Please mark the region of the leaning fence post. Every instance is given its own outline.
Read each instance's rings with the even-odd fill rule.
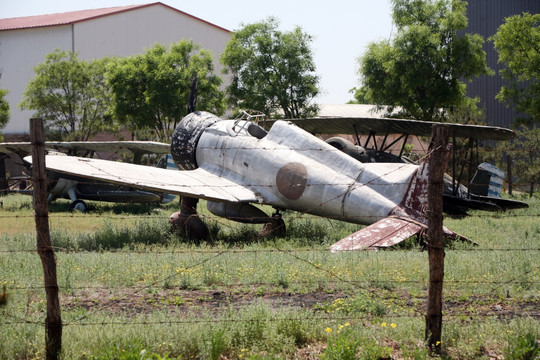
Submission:
[[[60,356],[62,341],[62,327],[60,305],[59,301],[55,255],[50,238],[48,218],[47,185],[45,162],[44,132],[42,119],[34,118],[30,120],[30,133],[32,148],[32,167],[33,199],[37,236],[37,250],[41,260],[44,274],[44,281],[47,305],[47,312],[45,324],[45,333],[46,355],[46,360],[57,360]]]
[[[7,195],[9,187],[7,179],[5,160],[8,157],[4,155],[0,155],[0,196]]]
[[[431,152],[429,160],[428,189],[428,210],[427,214],[428,226],[427,234],[428,238],[429,276],[428,304],[427,305],[425,337],[431,352],[440,352],[441,346],[442,322],[442,298],[444,274],[444,257],[443,210],[443,179],[448,157],[448,139],[449,127],[441,124],[435,124],[432,129]]]
[[[513,178],[512,169],[512,159],[511,155],[507,154],[506,153],[507,171],[507,178],[508,190],[508,194],[512,195],[513,189],[513,185],[512,176]]]

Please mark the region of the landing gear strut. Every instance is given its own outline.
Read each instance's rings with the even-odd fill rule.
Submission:
[[[259,236],[263,237],[272,236],[284,236],[286,232],[286,228],[285,223],[277,208],[276,211],[272,216],[272,220],[264,225],[262,230],[259,232]]]
[[[189,238],[201,240],[206,240],[210,234],[207,226],[199,217],[196,209],[199,199],[183,196],[181,199],[181,211],[173,213],[169,218],[169,222],[174,230],[178,231],[187,235]],[[284,236],[286,232],[286,226],[278,209],[276,211],[265,225],[264,223],[263,229],[259,232],[259,236],[263,237],[272,236]]]
[[[169,222],[174,229],[186,234],[190,238],[201,240],[207,240],[209,233],[209,231],[206,225],[199,217],[196,209],[199,199],[190,197],[182,196],[180,201],[181,203],[181,211],[172,214],[169,219]]]

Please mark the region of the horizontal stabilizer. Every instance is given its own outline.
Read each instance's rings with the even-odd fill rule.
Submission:
[[[350,251],[368,248],[373,249],[384,247],[389,247],[407,239],[414,235],[419,234],[422,230],[426,229],[426,226],[408,219],[393,217],[388,217],[362,229],[342,239],[330,247],[331,252],[342,251]]]
[[[334,244],[330,247],[331,252],[344,251],[351,251],[365,249],[375,249],[389,247],[397,244],[415,235],[427,230],[427,226],[411,219],[392,216],[381,220],[354,233],[342,239]],[[472,243],[469,239],[457,234],[443,226],[443,233],[446,238],[458,239]]]

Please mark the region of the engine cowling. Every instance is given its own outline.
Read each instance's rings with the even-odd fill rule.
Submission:
[[[328,139],[327,138],[326,142],[339,150],[343,151],[343,152],[361,162],[367,162],[368,158],[366,154],[366,150],[359,146],[355,145],[351,142],[343,138],[339,137],[332,137]]]
[[[183,170],[192,170],[198,167],[196,160],[196,151],[198,142],[205,129],[222,120],[222,119],[215,115],[208,112],[200,111],[196,111],[185,116],[180,122],[173,133],[171,145],[171,154],[176,165]]]

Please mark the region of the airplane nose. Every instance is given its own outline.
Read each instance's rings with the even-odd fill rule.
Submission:
[[[189,114],[180,121],[175,130],[172,138],[171,147],[171,153],[175,163],[180,169],[187,170],[195,170],[198,166],[196,159],[196,151],[199,138],[206,128],[222,120],[221,118],[208,112],[198,111]]]

